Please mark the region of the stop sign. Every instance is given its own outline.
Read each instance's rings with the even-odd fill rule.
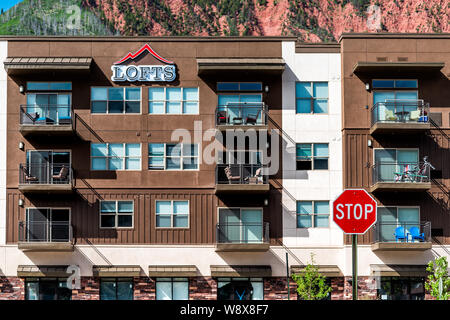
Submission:
[[[363,189],[348,189],[343,191],[339,197],[333,202],[333,221],[347,234],[364,234],[377,220],[377,202]]]

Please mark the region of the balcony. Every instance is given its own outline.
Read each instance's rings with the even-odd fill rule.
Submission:
[[[20,125],[19,130],[24,136],[33,135],[68,135],[74,133],[73,122],[74,117],[72,107],[69,105],[20,105]]]
[[[32,163],[30,164],[20,164],[19,169],[19,190],[25,193],[72,193],[73,184],[73,171],[69,163],[59,164],[36,164]]]
[[[216,166],[216,193],[240,193],[244,192],[255,193],[265,193],[270,190],[270,186],[268,182],[268,176],[262,174],[264,166],[257,164],[220,164]]]
[[[413,223],[379,222],[373,226],[373,236],[372,251],[424,251],[432,248],[431,237],[431,223],[427,222]]]
[[[216,126],[219,130],[236,129],[241,129],[245,130],[251,128],[258,130],[268,128],[267,123],[267,110],[266,106],[263,102],[249,103],[232,103],[230,102],[226,105],[219,105],[216,110]]]
[[[235,222],[237,223],[219,223],[216,227],[217,232],[216,235],[216,252],[265,252],[269,250],[270,243],[269,236],[269,223]]]
[[[72,227],[68,221],[19,221],[19,234],[18,249],[24,251],[73,251],[73,232]]]
[[[426,103],[422,100],[387,100],[384,102],[379,102],[374,105],[371,111],[371,125],[370,134],[389,133],[405,133],[422,132],[430,129],[429,114],[430,109],[428,103]]]
[[[428,190],[431,188],[430,173],[430,166],[428,162],[423,162],[417,163],[377,163],[372,168],[372,184],[370,188],[370,192],[387,191],[387,192],[398,191],[408,191],[406,192],[417,191],[419,192]]]

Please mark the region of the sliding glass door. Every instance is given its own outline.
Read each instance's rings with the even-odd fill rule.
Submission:
[[[219,243],[261,243],[263,240],[263,232],[262,209],[235,209],[221,208],[219,211]]]

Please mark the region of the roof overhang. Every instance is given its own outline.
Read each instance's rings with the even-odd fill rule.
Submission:
[[[137,265],[104,265],[106,266],[100,265],[94,265],[92,271],[93,269],[93,275],[97,277],[139,277],[141,274],[141,267]]]
[[[214,277],[271,277],[272,273],[271,266],[269,265],[242,266],[235,265],[211,265],[211,276]]]
[[[372,276],[401,276],[422,277],[427,277],[426,265],[399,265],[391,264],[393,265],[375,264],[370,265]]]
[[[70,72],[81,73],[89,73],[93,59],[90,57],[8,57],[4,62],[4,67],[8,75],[33,74],[50,72],[55,73],[59,72],[64,73]]]
[[[148,270],[149,272],[149,277],[197,277],[198,273],[197,267],[194,265],[150,265]]]
[[[391,76],[391,75],[414,74],[433,73],[438,72],[445,66],[445,62],[370,62],[358,61],[353,68],[353,73],[355,74],[378,75],[383,74]]]
[[[72,274],[67,272],[68,265],[19,265],[17,269],[17,276],[20,277],[67,277]]]
[[[319,265],[318,267],[319,269],[319,273],[327,277],[340,277],[344,275],[337,265]],[[306,265],[292,265],[290,269],[291,269],[291,273],[294,274],[301,273],[305,271]]]
[[[266,74],[281,75],[285,68],[285,62],[283,58],[197,58],[197,63],[198,75],[211,75],[223,73],[238,72],[243,72],[255,74]]]

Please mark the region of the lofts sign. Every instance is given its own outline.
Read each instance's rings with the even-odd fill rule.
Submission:
[[[175,80],[176,76],[176,67],[174,62],[165,59],[160,56],[146,43],[141,49],[134,53],[129,52],[124,58],[114,63],[111,67],[112,73],[111,80],[115,82],[171,82]],[[162,65],[142,65],[128,64],[129,62],[138,60],[139,57],[145,53],[149,53],[155,58],[165,64]]]

